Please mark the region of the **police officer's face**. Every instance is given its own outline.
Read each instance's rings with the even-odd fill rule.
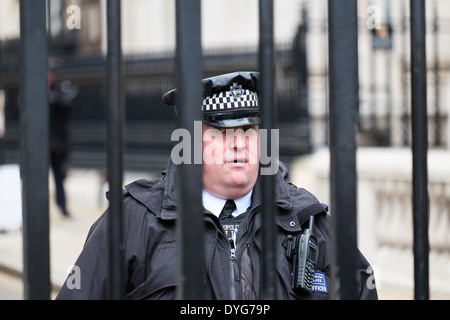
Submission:
[[[229,128],[217,128],[203,124],[203,185],[206,190],[219,197],[227,199],[235,199],[243,196],[249,192],[255,184],[258,175],[259,165],[259,133],[257,125],[253,125]]]

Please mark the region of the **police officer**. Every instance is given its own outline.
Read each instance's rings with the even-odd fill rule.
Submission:
[[[206,299],[260,299],[261,261],[261,191],[258,183],[259,171],[259,129],[258,72],[235,72],[201,80],[204,87],[204,99],[202,105],[203,125],[203,200],[205,227],[205,279],[199,285],[204,287]],[[125,286],[125,299],[172,299],[176,297],[177,236],[175,226],[178,214],[178,192],[175,181],[177,166],[171,158],[168,166],[160,178],[149,180],[139,180],[125,186],[124,205],[124,218],[125,238],[124,242]],[[330,270],[330,221],[326,205],[322,204],[309,192],[290,183],[286,166],[280,162],[275,177],[276,188],[275,195],[277,232],[276,237],[276,298],[281,299],[328,299]],[[107,210],[90,229],[85,245],[75,264],[80,272],[81,288],[77,289],[69,288],[66,281],[56,299],[105,299],[105,288],[107,269],[107,223],[109,211]],[[310,285],[307,289],[293,287],[294,266],[297,262],[293,261],[292,242],[307,229],[313,216],[313,231],[317,252]],[[377,299],[377,290],[367,286],[369,275],[366,271],[370,265],[359,252],[358,260],[359,298],[364,299]],[[163,101],[168,105],[175,105],[177,91],[175,89],[163,95]]]

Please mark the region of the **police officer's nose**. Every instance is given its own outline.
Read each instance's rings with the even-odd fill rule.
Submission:
[[[233,138],[233,149],[236,150],[241,150],[245,149],[245,134],[243,130],[241,129],[235,129],[233,133],[234,137]]]

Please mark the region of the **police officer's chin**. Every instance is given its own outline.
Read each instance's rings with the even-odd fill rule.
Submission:
[[[253,187],[256,182],[258,170],[258,166],[252,165],[247,163],[243,164],[226,164],[231,167],[227,175],[227,191],[232,192],[237,198],[243,196],[249,192]]]

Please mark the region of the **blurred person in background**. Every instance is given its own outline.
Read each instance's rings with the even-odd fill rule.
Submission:
[[[71,111],[71,107],[70,103],[77,94],[77,89],[70,81],[66,80],[60,83],[57,80],[57,74],[55,68],[51,67],[47,73],[48,87],[48,97],[50,117],[50,166],[53,173],[55,186],[56,198],[56,202],[61,213],[65,217],[71,217],[67,205],[67,200],[64,182],[66,177],[68,157],[69,157],[70,145],[68,127]]]

